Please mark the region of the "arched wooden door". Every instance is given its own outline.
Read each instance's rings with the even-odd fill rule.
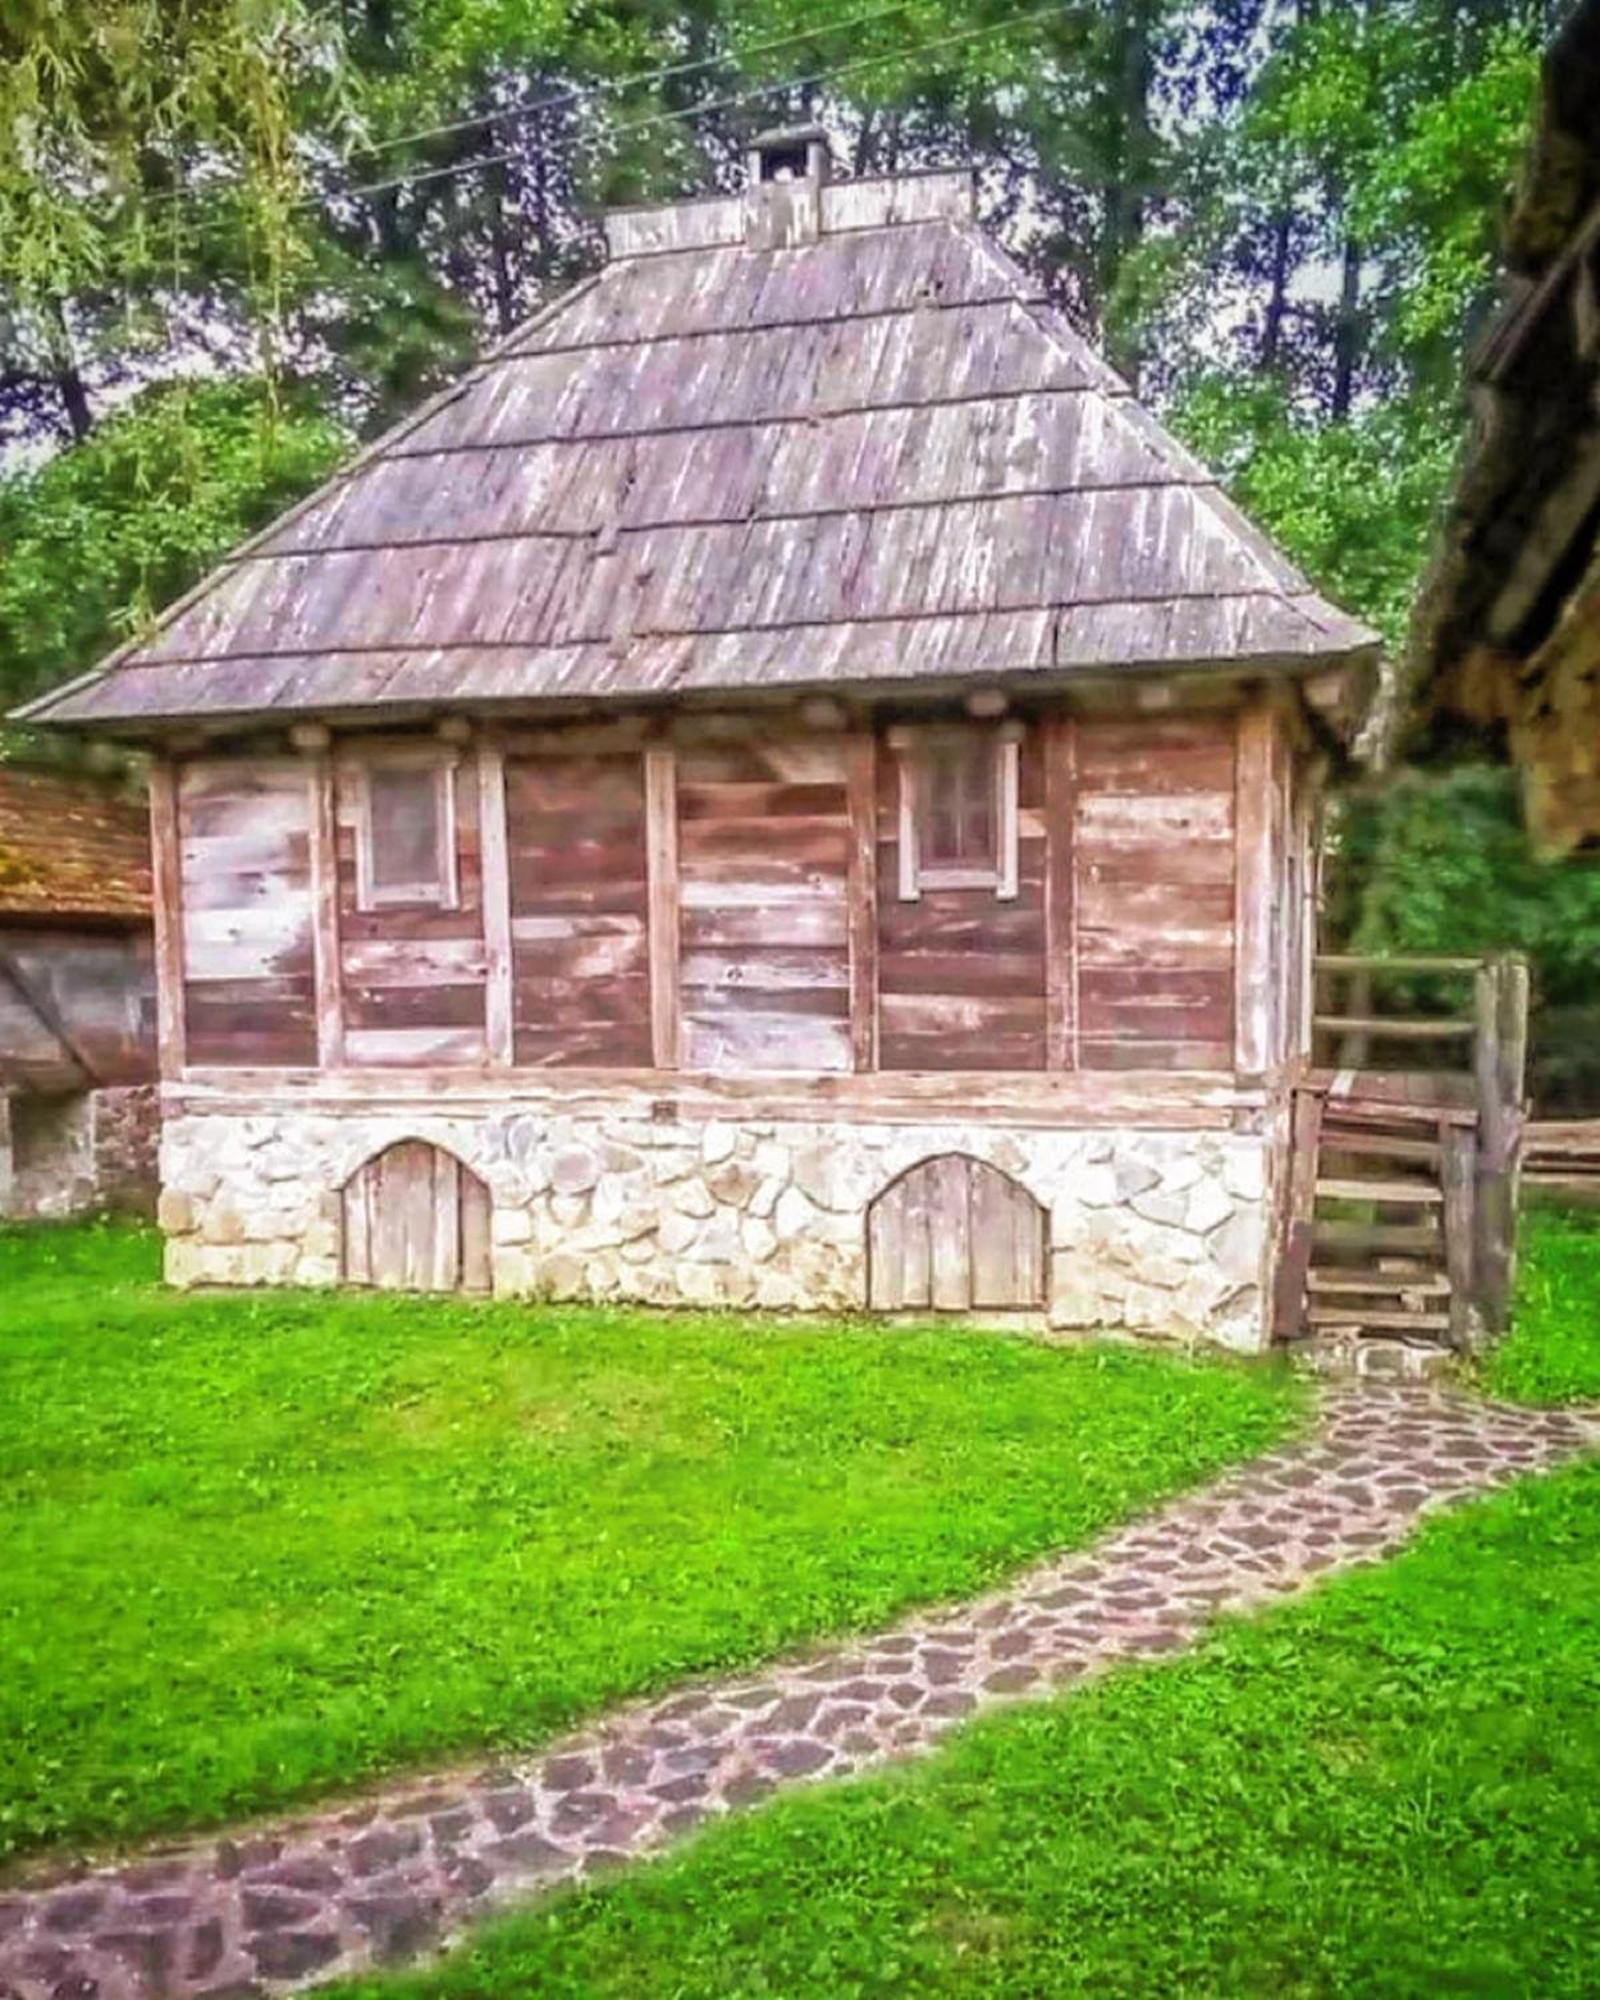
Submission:
[[[410,1140],[395,1143],[359,1168],[343,1189],[343,1266],[346,1282],[383,1289],[431,1292],[487,1292],[490,1288],[489,1224],[490,1202],[486,1184],[449,1153],[424,1141]]]
[[[928,1159],[907,1170],[879,1194],[868,1210],[868,1286],[870,1307],[878,1310],[1040,1308],[1046,1303],[1047,1218],[1044,1209],[1025,1188],[995,1167],[969,1156],[951,1154]]]

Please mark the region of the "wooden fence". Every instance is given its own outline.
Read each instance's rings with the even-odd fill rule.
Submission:
[[[1523,1180],[1527,1185],[1542,1188],[1568,1199],[1600,1207],[1600,1119],[1579,1120],[1532,1120],[1525,1126],[1522,1162]]]
[[[1284,1265],[1275,1319],[1281,1333],[1298,1332],[1342,1314],[1376,1332],[1409,1323],[1386,1292],[1426,1301],[1413,1315],[1420,1331],[1441,1328],[1458,1347],[1505,1328],[1512,1275],[1517,1184],[1524,1123],[1529,981],[1521,957],[1391,957],[1327,953],[1314,960],[1313,1064],[1297,1092]],[[1316,1212],[1318,1194],[1347,1204],[1366,1202],[1371,1221],[1322,1222]],[[1384,1255],[1391,1248],[1428,1250],[1436,1239],[1440,1271],[1432,1275],[1416,1261]],[[1364,1261],[1359,1273],[1334,1262],[1319,1269],[1316,1252],[1325,1244],[1330,1258],[1350,1250]],[[1356,1162],[1355,1178],[1333,1163],[1342,1157]],[[1326,1305],[1328,1295],[1375,1303]]]

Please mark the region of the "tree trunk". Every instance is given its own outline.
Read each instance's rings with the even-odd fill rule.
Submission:
[[[51,375],[73,442],[82,442],[92,431],[95,420],[86,385],[76,359],[70,329],[62,302],[54,299],[48,308]]]
[[[1356,243],[1347,239],[1343,248],[1340,298],[1334,330],[1334,377],[1331,411],[1334,420],[1347,419],[1352,409],[1361,347],[1361,252]]]
[[[1292,217],[1285,211],[1273,223],[1273,243],[1270,267],[1268,300],[1263,325],[1259,364],[1265,372],[1276,372],[1281,362],[1284,325],[1286,317],[1292,223]]]
[[[1115,94],[1113,126],[1107,157],[1108,177],[1102,195],[1103,217],[1098,282],[1100,312],[1104,323],[1125,262],[1143,240],[1146,218],[1145,189],[1154,147],[1150,105],[1154,69],[1153,36],[1156,0],[1116,0],[1111,41],[1111,85]],[[1137,388],[1141,356],[1137,336],[1113,323],[1104,324],[1110,362]]]

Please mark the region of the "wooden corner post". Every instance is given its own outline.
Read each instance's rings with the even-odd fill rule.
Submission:
[[[318,1065],[324,1071],[342,1066],[344,1059],[343,987],[339,905],[336,780],[334,756],[328,732],[316,724],[291,733],[291,740],[304,757],[309,790],[308,817],[314,988]]]
[[[152,863],[152,896],[160,1074],[165,1081],[180,1078],[186,1064],[186,1041],[179,773],[175,762],[163,756],[153,761],[149,775]]]
[[[681,1063],[680,992],[680,907],[675,748],[670,744],[653,744],[644,753],[647,880],[652,1061],[658,1069],[675,1069]]]

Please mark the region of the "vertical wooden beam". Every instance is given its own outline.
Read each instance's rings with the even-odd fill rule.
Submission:
[[[325,1071],[343,1065],[344,1043],[337,836],[336,775],[332,750],[323,747],[306,756],[309,793],[309,849],[315,1007],[319,1067]]]
[[[1078,730],[1075,717],[1056,713],[1045,720],[1043,731],[1046,849],[1045,935],[1046,939],[1046,1066],[1055,1071],[1079,1067],[1078,947],[1077,926],[1076,831]]]
[[[1449,1315],[1451,1344],[1460,1351],[1470,1348],[1477,1317],[1478,1287],[1475,1272],[1478,1233],[1476,1211],[1478,1141],[1472,1129],[1441,1121],[1439,1133],[1441,1186],[1443,1195],[1442,1221],[1447,1276],[1450,1284]]]
[[[876,738],[870,727],[850,739],[846,747],[847,801],[850,831],[847,870],[848,940],[851,1038],[853,1066],[856,1071],[874,1071],[878,1065],[877,756]]]
[[[512,936],[507,810],[503,745],[486,735],[479,742],[477,752],[482,898],[482,918],[486,968],[485,1011],[487,1058],[490,1067],[510,1067],[514,1061],[514,952]]]
[[[1240,712],[1237,725],[1235,793],[1235,1069],[1243,1078],[1266,1075],[1272,1061],[1272,917],[1275,887],[1273,846],[1275,713],[1265,701],[1258,701]]]
[[[180,822],[177,766],[171,761],[160,757],[152,763],[149,776],[152,858],[152,895],[160,1073],[165,1080],[180,1078],[186,1064],[186,1040]]]
[[[1288,1167],[1284,1199],[1284,1224],[1273,1291],[1272,1336],[1280,1341],[1294,1338],[1301,1332],[1304,1319],[1306,1288],[1314,1244],[1315,1220],[1315,1191],[1325,1101],[1322,1092],[1302,1087],[1292,1094]]]
[[[671,1069],[680,1066],[680,913],[675,749],[669,744],[656,744],[644,751],[652,1056],[656,1068]]]

